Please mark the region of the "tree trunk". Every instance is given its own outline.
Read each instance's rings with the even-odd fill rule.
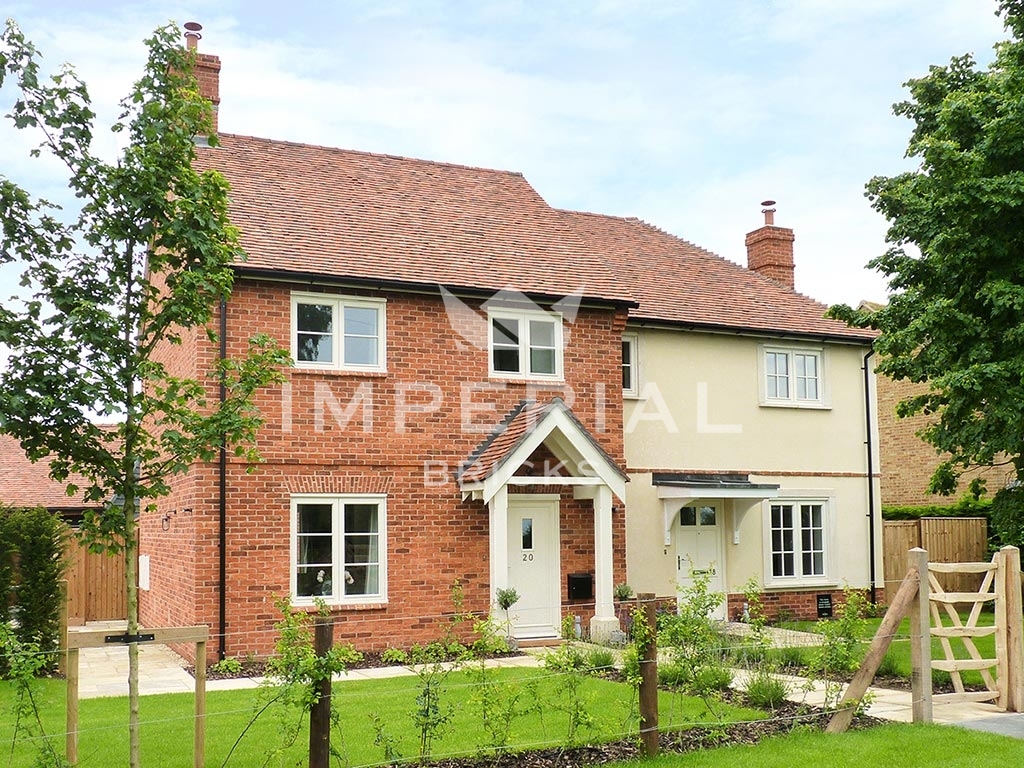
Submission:
[[[124,506],[126,539],[124,548],[128,619],[127,630],[128,635],[133,637],[138,635],[139,625],[138,621],[137,548],[136,527],[134,510],[136,505],[135,497],[129,491],[125,496]],[[130,642],[128,646],[129,668],[128,678],[129,698],[129,754],[130,768],[140,768],[139,699],[139,677],[138,642]]]

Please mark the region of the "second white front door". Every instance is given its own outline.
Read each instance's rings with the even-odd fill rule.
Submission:
[[[561,615],[559,539],[559,500],[557,496],[510,494],[508,508],[509,573],[508,584],[516,589],[520,597],[518,601],[509,611],[513,636],[522,639],[559,636]]]
[[[709,591],[722,593],[724,589],[724,564],[722,556],[721,538],[722,512],[718,506],[711,504],[696,504],[680,507],[676,524],[677,581],[681,588],[693,586],[694,577],[707,576]],[[726,619],[726,608],[724,598],[711,616],[717,619]]]

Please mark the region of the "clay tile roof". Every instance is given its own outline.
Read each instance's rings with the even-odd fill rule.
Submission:
[[[458,475],[459,482],[463,484],[481,482],[490,476],[515,450],[531,433],[550,411],[557,409],[565,413],[604,458],[608,464],[625,478],[626,474],[583,425],[561,398],[555,397],[550,402],[540,403],[530,400],[523,400],[511,409],[488,437],[474,450],[463,464]]]
[[[40,506],[54,510],[79,510],[93,505],[88,504],[79,496],[70,498],[66,493],[65,484],[53,481],[48,474],[48,464],[45,460],[33,463],[26,456],[16,439],[7,435],[0,435],[0,503],[12,507],[35,507]]]
[[[846,323],[824,318],[825,305],[638,219],[565,211],[563,215],[591,245],[602,253],[627,290],[637,299],[640,305],[629,310],[631,319],[661,321],[693,327],[724,328],[778,334],[868,342],[875,336],[875,332],[847,327]]]
[[[488,477],[494,470],[520,443],[532,430],[547,411],[549,405],[525,400],[512,408],[491,434],[471,454],[459,475],[459,482],[468,483],[481,481]]]
[[[250,257],[242,270],[324,276],[360,281],[455,287],[495,291],[508,288],[528,294],[562,297],[581,289],[585,297],[632,304],[632,299],[619,280],[562,215],[546,203],[521,174],[377,154],[225,134],[220,134],[218,148],[198,147],[197,168],[217,168],[231,183],[231,220],[241,231],[242,244]]]

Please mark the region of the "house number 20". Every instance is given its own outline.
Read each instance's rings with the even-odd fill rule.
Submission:
[[[532,562],[534,558],[534,557],[533,553],[524,553],[522,556],[524,562]]]

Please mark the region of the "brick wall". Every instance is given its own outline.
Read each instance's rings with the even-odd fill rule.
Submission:
[[[766,618],[770,621],[789,620],[817,620],[817,596],[825,594],[831,595],[834,611],[844,600],[843,590],[830,590],[825,588],[816,590],[801,590],[767,591],[760,594]],[[727,618],[732,621],[741,621],[747,597],[742,593],[732,593],[727,595]],[[876,604],[885,605],[885,591],[881,588],[876,588]],[[862,590],[866,598],[870,601],[870,590]]]
[[[541,401],[560,395],[619,465],[624,463],[619,359],[625,311],[582,308],[570,329],[564,356],[565,386],[489,381],[487,352],[464,343],[450,330],[440,296],[377,292],[362,294],[387,298],[387,374],[290,370],[286,384],[261,393],[257,403],[266,421],[258,441],[264,462],[251,474],[234,456],[229,460],[227,547],[227,656],[270,653],[274,643],[275,597],[288,594],[290,571],[290,498],[293,493],[387,493],[388,605],[340,609],[335,639],[368,650],[437,638],[439,619],[452,609],[450,591],[456,578],[464,585],[466,609],[487,612],[489,591],[488,514],[482,502],[462,501],[453,472],[511,407],[527,396]],[[217,632],[219,590],[217,465],[204,463],[174,482],[174,492],[156,512],[142,517],[143,552],[152,554],[153,589],[142,602],[145,624],[207,623]],[[243,355],[246,338],[256,330],[274,335],[284,347],[290,344],[290,292],[286,285],[239,281],[228,309],[228,355]],[[593,503],[573,500],[571,491],[556,487],[536,491],[561,493],[562,593],[565,599],[565,574],[593,571]],[[614,517],[614,581],[625,581],[624,521],[620,501]],[[435,411],[398,413],[400,402],[428,404],[432,397],[416,385],[439,386],[444,399]],[[200,372],[212,366],[217,349],[198,337],[194,351]],[[424,483],[424,460],[435,461],[433,481],[446,476],[445,482]],[[176,508],[167,532],[160,527],[160,515]],[[358,400],[346,424],[336,415]],[[464,420],[464,402],[469,397],[475,406]],[[216,400],[216,388],[211,384],[209,398]],[[218,642],[210,641],[211,658]]]
[[[881,501],[883,505],[910,505],[951,504],[957,501],[959,493],[947,497],[928,493],[929,480],[941,458],[934,448],[917,435],[930,424],[931,417],[921,414],[907,418],[897,418],[896,407],[899,402],[924,391],[926,386],[905,381],[894,381],[884,376],[877,376],[878,420],[881,476],[880,485]],[[961,492],[974,477],[984,477],[989,493],[997,491],[1006,482],[1006,469],[993,468],[985,470],[975,470],[965,474],[960,484]]]

